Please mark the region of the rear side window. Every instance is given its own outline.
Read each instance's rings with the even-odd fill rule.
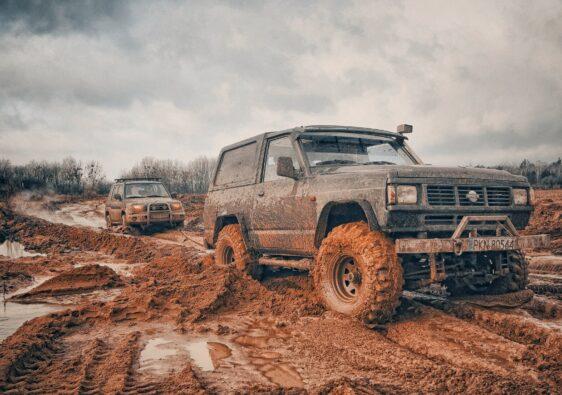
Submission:
[[[257,143],[253,142],[244,146],[240,147],[224,152],[221,159],[215,180],[215,185],[218,186],[254,182],[256,170],[255,164]]]

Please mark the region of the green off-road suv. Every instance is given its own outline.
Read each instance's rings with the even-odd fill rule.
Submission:
[[[522,253],[522,249],[548,246],[548,236],[519,236],[518,231],[527,225],[532,209],[533,192],[526,178],[503,171],[458,167],[425,166],[408,145],[405,134],[411,132],[411,125],[400,125],[398,133],[366,128],[335,126],[309,126],[262,134],[222,149],[207,198],[204,212],[205,242],[209,248],[214,248],[218,264],[234,265],[257,276],[264,265],[310,270],[317,290],[328,308],[370,323],[385,321],[393,314],[403,289],[417,290],[437,284],[448,292],[501,293],[523,289],[527,283],[527,264]]]

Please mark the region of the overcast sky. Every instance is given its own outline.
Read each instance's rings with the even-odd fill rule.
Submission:
[[[18,164],[35,159],[57,160],[69,155],[81,160],[101,160],[109,176],[114,176],[145,156],[187,161],[199,155],[216,155],[222,146],[262,132],[309,124],[343,124],[394,130],[398,123],[413,123],[412,145],[427,162],[435,164],[477,164],[518,163],[522,158],[551,160],[562,156],[562,1],[317,1],[229,1],[0,1],[0,156]]]

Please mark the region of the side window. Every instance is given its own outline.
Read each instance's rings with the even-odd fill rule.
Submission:
[[[288,157],[292,158],[294,167],[298,171],[301,169],[294,149],[290,139],[287,135],[286,137],[270,140],[268,143],[265,165],[263,176],[263,181],[265,182],[284,178],[277,175],[277,161],[279,157]]]
[[[120,194],[123,199],[123,184],[118,184],[113,187],[112,198],[114,200],[116,200],[115,197],[118,194]]]
[[[253,142],[244,146],[240,147],[224,152],[221,159],[215,180],[215,185],[220,186],[222,185],[235,184],[247,182],[253,182],[255,178],[256,168],[255,169],[257,143]]]

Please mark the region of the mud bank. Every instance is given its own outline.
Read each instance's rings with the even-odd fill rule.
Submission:
[[[52,223],[3,210],[0,219],[0,232],[47,256],[0,260],[4,273],[23,272],[34,278],[40,273],[55,276],[28,293],[37,296],[86,292],[92,288],[109,288],[114,293],[110,299],[80,299],[75,307],[30,320],[0,344],[0,392],[75,393],[275,393],[279,394],[426,393],[556,393],[561,387],[561,320],[556,299],[546,295],[538,296],[527,290],[524,295],[455,302],[454,306],[437,308],[405,300],[394,321],[374,331],[355,321],[326,310],[317,299],[311,280],[305,273],[288,270],[268,270],[263,281],[257,281],[230,267],[217,266],[211,256],[198,249],[147,236],[127,236],[80,227]],[[102,260],[132,267],[125,277],[107,267],[92,265]]]

